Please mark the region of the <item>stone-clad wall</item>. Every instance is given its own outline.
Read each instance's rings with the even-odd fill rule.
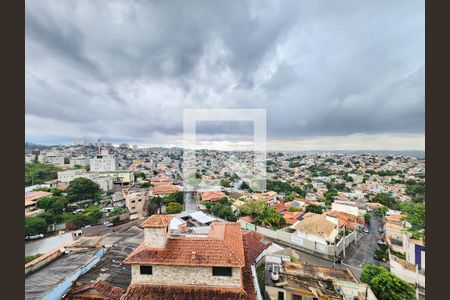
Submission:
[[[169,233],[166,228],[144,228],[144,240],[147,246],[154,248],[164,248],[166,244],[167,240],[169,236]]]
[[[195,285],[217,287],[232,287],[241,288],[241,268],[232,268],[232,277],[222,276],[212,276],[212,267],[201,267],[179,266],[152,265],[152,275],[141,275],[139,265],[132,265],[132,284],[143,284],[166,285]]]

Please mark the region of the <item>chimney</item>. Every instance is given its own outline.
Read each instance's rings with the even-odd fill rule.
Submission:
[[[147,247],[152,248],[161,249],[165,247],[168,239],[170,235],[169,231],[169,227],[172,217],[164,215],[152,215],[141,224],[144,229],[144,242]]]

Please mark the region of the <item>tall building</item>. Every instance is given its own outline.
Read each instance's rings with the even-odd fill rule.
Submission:
[[[85,140],[75,140],[73,143],[74,146],[84,146],[88,145],[88,142]]]
[[[119,164],[117,159],[112,155],[106,154],[108,155],[98,155],[93,158],[90,159],[90,171],[93,172],[105,172],[118,171]]]

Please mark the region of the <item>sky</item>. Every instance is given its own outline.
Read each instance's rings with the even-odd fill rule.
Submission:
[[[78,139],[95,141],[100,137],[104,142],[137,144],[141,146],[183,146],[183,109],[188,108],[266,108],[267,148],[275,150],[424,150],[425,146],[424,1],[411,0],[349,1],[267,1],[263,0],[245,1],[156,1],[26,1],[25,62],[25,141],[43,144],[66,144]],[[252,144],[253,124],[234,122],[207,122],[197,126],[203,144],[216,145],[226,150]]]

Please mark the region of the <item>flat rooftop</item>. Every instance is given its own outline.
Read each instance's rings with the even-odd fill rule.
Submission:
[[[142,243],[144,237],[142,229],[134,226],[123,232],[115,232],[107,234],[100,239],[102,239],[101,243],[107,247],[107,251],[96,265],[87,272],[79,277],[76,282],[77,285],[89,284],[98,280],[103,280],[114,286],[126,289],[131,281],[131,266],[123,264],[122,262],[138,245]]]
[[[96,258],[96,253],[99,249],[90,249],[84,250],[74,251],[57,259],[46,266],[29,275],[25,279],[25,299],[42,299],[45,294],[53,289],[67,277],[79,268],[87,264],[95,258]]]

